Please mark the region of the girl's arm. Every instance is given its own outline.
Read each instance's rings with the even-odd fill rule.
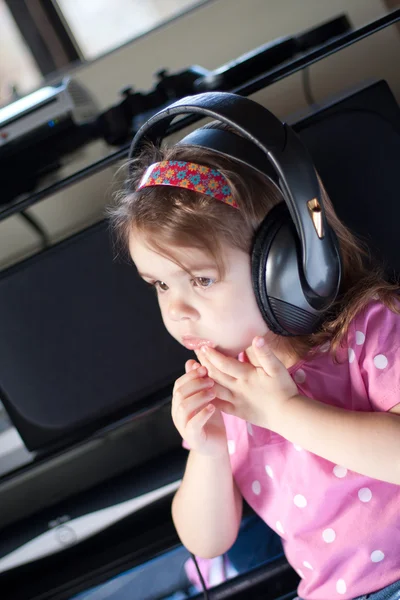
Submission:
[[[361,474],[377,479],[400,485],[400,415],[394,414],[398,410],[395,406],[392,412],[355,412],[331,406],[300,395],[291,398],[283,407],[281,413],[272,427],[276,432],[290,441],[319,456]]]
[[[239,530],[242,514],[242,498],[233,479],[228,451],[220,456],[216,457],[205,456],[191,450],[189,454],[187,465],[182,483],[173,500],[172,507],[173,520],[179,536],[183,544],[190,552],[203,558],[211,558],[225,553],[232,545],[236,539]]]

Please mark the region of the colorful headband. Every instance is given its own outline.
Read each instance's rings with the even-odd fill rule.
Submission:
[[[150,165],[144,174],[137,189],[153,186],[171,186],[189,189],[195,191],[211,196],[233,207],[239,208],[232,195],[230,187],[226,179],[218,170],[205,166],[190,162],[182,161],[162,161]]]

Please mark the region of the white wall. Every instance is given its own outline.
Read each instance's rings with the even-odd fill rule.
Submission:
[[[387,10],[382,0],[212,0],[188,14],[92,63],[80,67],[72,74],[92,91],[104,109],[119,101],[118,91],[132,83],[137,90],[149,91],[154,82],[152,74],[164,66],[172,73],[194,64],[213,69],[277,37],[299,33],[343,12],[347,14],[354,26],[358,27],[383,15]],[[398,29],[393,26],[311,67],[310,74],[312,90],[317,101],[371,78],[386,78],[396,96],[400,100],[400,78],[399,71],[400,39]],[[36,205],[30,210],[44,225],[54,240],[58,240],[101,218],[104,206],[110,196],[110,187],[115,169],[109,169]],[[306,107],[300,74],[296,74],[255,94],[254,98],[283,118]],[[0,265],[7,265],[39,249],[37,239],[18,217],[14,216],[0,223]]]

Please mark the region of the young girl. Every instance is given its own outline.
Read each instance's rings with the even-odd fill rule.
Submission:
[[[141,277],[156,291],[164,324],[172,337],[196,353],[197,359],[187,361],[184,374],[175,383],[172,402],[172,418],[190,452],[182,484],[172,503],[173,520],[183,544],[193,553],[205,558],[221,555],[235,543],[241,520],[243,498],[268,525],[281,536],[286,557],[301,579],[297,594],[304,600],[325,600],[362,598],[400,600],[400,357],[398,351],[400,336],[400,312],[396,288],[365,264],[365,256],[358,242],[338,219],[321,184],[328,222],[338,237],[343,264],[342,281],[338,297],[319,329],[309,336],[283,337],[270,332],[259,310],[252,287],[250,258],[253,236],[264,217],[283,197],[269,180],[248,167],[207,149],[189,145],[176,145],[163,149],[147,146],[133,163],[128,189],[123,189],[110,213],[115,230],[130,253]]]

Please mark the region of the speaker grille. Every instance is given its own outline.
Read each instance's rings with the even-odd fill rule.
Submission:
[[[275,298],[269,298],[270,305],[276,318],[281,325],[289,334],[296,335],[304,335],[313,333],[323,318],[320,314],[315,314],[311,313]]]

